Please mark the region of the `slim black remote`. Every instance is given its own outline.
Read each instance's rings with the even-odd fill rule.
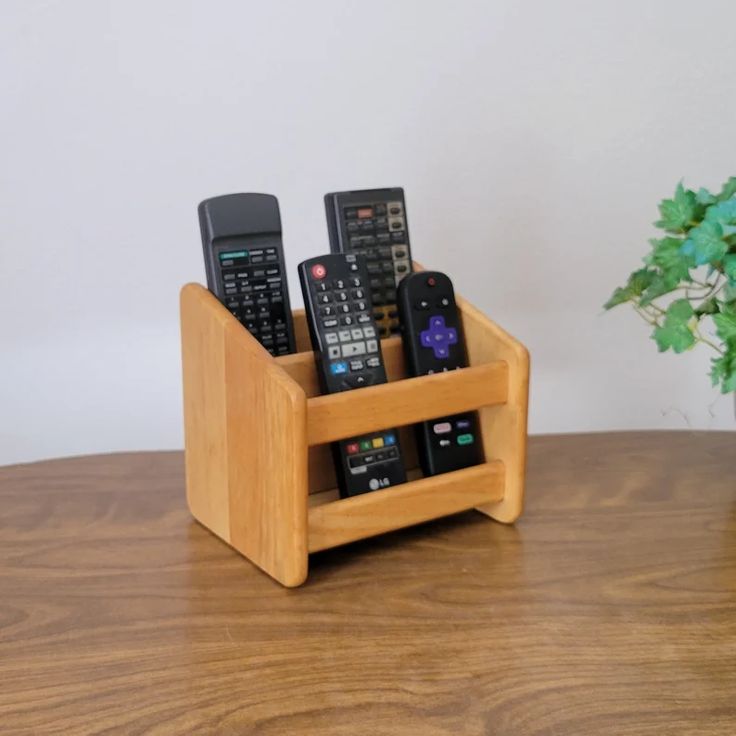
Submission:
[[[198,208],[208,287],[273,356],[282,355],[296,351],[282,243],[280,215],[277,198],[267,194],[230,194],[203,200]]]
[[[403,344],[409,375],[418,376],[466,367],[467,361],[462,329],[451,280],[441,272],[420,272],[411,274],[401,282],[398,295],[402,326]],[[481,463],[483,459],[476,412],[471,412],[423,422],[415,426],[420,464],[425,475],[434,475]]]
[[[298,267],[311,339],[323,393],[333,393],[383,383],[387,381],[376,325],[371,313],[371,299],[366,287],[367,275],[364,262],[355,254],[331,254],[303,261]],[[382,431],[333,443],[332,447],[340,493],[343,498],[403,483],[406,479],[396,429]]]
[[[399,333],[399,315],[396,303],[396,289],[402,278],[412,271],[412,264],[404,192],[401,187],[381,189],[339,192],[324,195],[331,252],[358,253],[366,257],[369,282],[375,317],[382,338]]]

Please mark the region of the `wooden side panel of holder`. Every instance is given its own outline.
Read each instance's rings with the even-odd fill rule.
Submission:
[[[205,288],[192,283],[182,289],[181,300],[187,499],[193,516],[285,586],[301,585],[307,574],[307,470],[306,395],[299,385],[288,376],[262,346],[231,316]]]
[[[525,481],[529,376],[529,354],[524,345],[503,330],[467,301],[456,295],[457,303],[461,311],[469,361],[470,365],[480,365],[499,360],[505,361],[508,366],[508,394],[505,403],[480,408],[479,413],[486,461],[501,460],[505,467],[505,484],[503,498],[496,502],[479,506],[478,510],[501,522],[510,523],[516,520],[522,512]]]

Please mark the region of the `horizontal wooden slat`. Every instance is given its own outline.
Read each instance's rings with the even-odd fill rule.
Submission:
[[[412,424],[432,418],[450,415],[506,402],[508,386],[508,369],[505,361],[496,361],[482,365],[395,382],[329,395],[315,397],[308,400],[307,431],[309,445],[317,445],[382,429]]]
[[[334,547],[354,541],[498,501],[503,498],[504,484],[504,464],[498,460],[481,465],[414,481],[394,487],[328,503],[310,508],[308,512],[308,551],[313,552]]]

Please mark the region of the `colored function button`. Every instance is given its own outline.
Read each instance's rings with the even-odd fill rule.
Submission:
[[[383,439],[386,446],[395,445],[396,441],[395,435],[391,434],[386,434]]]
[[[451,424],[448,422],[440,422],[442,423],[437,423],[433,425],[433,430],[435,434],[445,434],[451,432],[452,428]]]
[[[248,250],[242,250],[240,251],[228,252],[224,252],[219,254],[219,258],[221,261],[239,258],[244,258],[248,256]]]
[[[354,454],[358,452],[359,450],[359,444],[355,442],[351,443],[348,443],[346,447],[347,453],[350,454]]]
[[[326,275],[326,267],[322,264],[316,264],[312,266],[311,271],[312,276],[317,279],[323,279]]]
[[[384,439],[381,437],[377,437],[372,440],[373,449],[374,448],[380,448],[384,447]]]
[[[367,451],[372,449],[372,444],[371,440],[361,440],[360,443],[360,450],[363,451]]]
[[[348,366],[346,362],[341,361],[339,362],[335,362],[330,365],[330,371],[332,375],[338,375],[343,374],[348,372]]]
[[[357,208],[357,217],[360,219],[372,218],[373,214],[373,207],[365,207],[363,208]]]
[[[474,436],[469,433],[468,433],[457,436],[457,444],[461,446],[466,445],[472,444],[474,441]]]
[[[470,420],[457,420],[455,424],[455,425],[458,430],[462,430],[469,429],[471,425],[471,424]]]

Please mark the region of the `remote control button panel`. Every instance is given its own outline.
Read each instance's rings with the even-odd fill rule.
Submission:
[[[304,262],[298,266],[311,338],[322,388],[328,394],[387,382],[377,327],[373,318],[370,294],[366,288],[367,274],[364,262],[356,254],[332,254]],[[362,437],[352,438],[334,443],[333,450],[341,496],[349,496],[398,484],[406,481],[396,430],[392,429]]]
[[[401,285],[399,292],[399,307],[402,317],[402,328],[408,371],[413,376],[425,375],[463,368],[467,363],[459,315],[451,282],[447,276],[438,272],[413,273]],[[481,463],[483,457],[476,412],[435,419],[415,426],[420,460],[425,476],[446,472]]]
[[[397,287],[401,280],[412,270],[412,266],[403,190],[397,189],[371,190],[330,194],[325,197],[332,252],[351,252],[363,255],[366,261],[368,284],[373,304],[373,316],[376,321],[381,339],[399,333],[399,315],[397,305]]]
[[[349,471],[351,475],[361,475],[366,474],[373,470],[380,470],[380,464],[400,459],[398,447],[396,445],[397,440],[395,432],[391,431],[352,440],[346,443],[345,448],[347,456]],[[381,486],[374,484],[376,488],[371,488],[369,480],[369,490],[376,490]]]
[[[276,247],[248,248],[226,245],[217,247],[217,264],[223,287],[223,302],[231,312],[265,348],[274,355],[285,355],[291,351],[286,317],[285,298],[285,281]]]
[[[295,351],[295,342],[281,237],[280,213],[276,198],[266,194],[230,194],[204,200],[199,206],[199,213],[208,287],[257,340],[275,357]]]

